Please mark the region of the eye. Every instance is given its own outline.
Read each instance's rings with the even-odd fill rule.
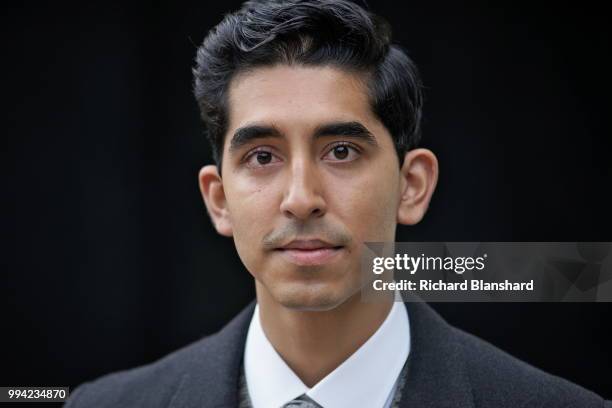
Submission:
[[[273,163],[281,161],[272,152],[263,148],[259,148],[250,152],[245,156],[244,163],[249,167],[254,168],[258,168],[265,167]]]
[[[351,144],[347,142],[340,142],[333,145],[323,158],[323,160],[338,162],[349,162],[359,158],[360,150]]]

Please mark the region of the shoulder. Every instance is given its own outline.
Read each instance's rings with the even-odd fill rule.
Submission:
[[[466,370],[472,387],[474,400],[477,407],[535,406],[550,407],[593,407],[604,408],[604,400],[596,394],[582,387],[557,376],[547,373],[528,364],[516,358],[487,342],[473,335],[451,326],[456,341],[464,356]],[[515,404],[520,401],[520,405]]]
[[[253,301],[237,315],[217,333],[203,338],[172,353],[152,363],[131,369],[109,374],[81,385],[71,393],[64,408],[89,407],[103,408],[110,407],[145,407],[150,408],[176,406],[205,406],[220,405],[229,399],[234,398],[247,330],[254,308]]]
[[[82,384],[73,391],[65,407],[93,407],[142,406],[152,407],[169,405],[180,384],[181,379],[192,361],[209,351],[215,335],[211,335],[169,354],[162,358],[149,364],[127,370],[111,373],[89,382]]]

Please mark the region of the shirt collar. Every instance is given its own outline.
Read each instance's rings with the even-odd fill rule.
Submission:
[[[247,386],[253,408],[279,407],[304,393],[321,405],[326,408],[346,408],[358,406],[383,407],[393,389],[397,378],[408,356],[410,349],[410,330],[408,314],[404,303],[396,301],[384,321],[374,334],[354,353],[339,366],[311,388],[307,387],[283,360],[273,347],[265,335],[261,326],[258,304],[255,308],[246,339],[244,363]]]

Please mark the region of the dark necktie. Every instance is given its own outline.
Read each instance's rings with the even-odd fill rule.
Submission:
[[[303,394],[295,399],[283,405],[281,408],[324,408],[306,395]]]

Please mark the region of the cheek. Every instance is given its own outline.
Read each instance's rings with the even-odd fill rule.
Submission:
[[[230,218],[233,227],[241,228],[252,223],[253,229],[257,228],[257,222],[263,217],[271,213],[271,208],[275,203],[275,193],[273,190],[275,183],[265,183],[260,181],[255,178],[238,177],[227,182],[228,186],[225,191]],[[247,228],[247,231],[251,229]]]
[[[230,221],[232,225],[233,237],[240,256],[250,259],[242,259],[246,263],[259,251],[263,236],[269,232],[272,225],[272,219],[278,208],[274,183],[258,183],[252,180],[242,180],[238,178],[227,181],[228,186],[225,190]]]
[[[337,210],[344,224],[350,228],[357,242],[372,241],[393,241],[397,222],[397,212],[399,199],[398,176],[392,171],[384,171],[373,171],[356,178],[352,179],[350,183],[340,183],[335,190],[336,202],[334,206]]]

